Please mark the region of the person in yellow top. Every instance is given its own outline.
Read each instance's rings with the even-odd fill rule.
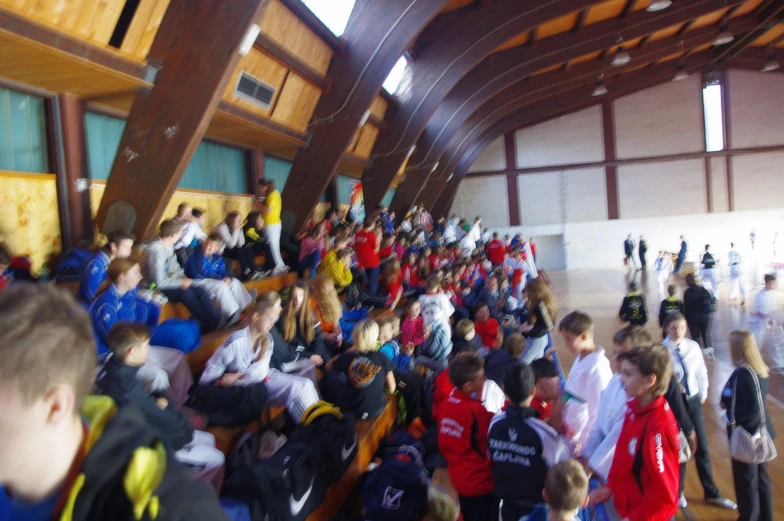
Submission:
[[[353,277],[350,268],[352,253],[349,249],[339,249],[337,250],[331,250],[322,261],[318,272],[330,276],[333,280],[335,285],[338,289],[339,294],[343,289],[352,283]]]
[[[258,185],[256,203],[263,217],[265,225],[265,230],[272,255],[272,259],[275,266],[271,275],[278,275],[286,272],[288,268],[283,261],[280,252],[280,241],[282,228],[281,219],[282,198],[280,193],[276,188],[275,181],[265,178],[258,181]]]

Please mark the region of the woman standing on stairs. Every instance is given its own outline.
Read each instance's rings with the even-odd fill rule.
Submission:
[[[276,188],[275,181],[265,178],[258,181],[258,195],[256,199],[256,203],[264,219],[266,236],[271,250],[275,267],[272,273],[273,276],[284,273],[288,270],[283,261],[280,252],[280,243],[282,227],[281,218],[282,200],[280,192]]]

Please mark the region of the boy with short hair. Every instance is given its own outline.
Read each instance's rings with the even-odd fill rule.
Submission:
[[[136,322],[121,322],[114,325],[109,332],[108,345],[113,354],[102,368],[98,375],[96,386],[100,393],[110,397],[119,405],[132,404],[138,407],[149,426],[159,433],[173,450],[178,461],[193,469],[193,478],[207,481],[212,480],[219,472],[224,463],[223,453],[215,447],[215,437],[207,432],[195,431],[187,418],[173,405],[172,401],[165,392],[150,392],[138,376],[139,369],[146,363],[150,347],[151,330],[147,325]],[[223,481],[221,476],[217,482]]]
[[[534,371],[526,364],[514,363],[506,367],[503,376],[503,388],[510,401],[505,411],[497,414],[491,422],[488,434],[488,448],[491,455],[495,498],[502,500],[501,518],[516,520],[528,516],[543,499],[542,495],[547,469],[570,458],[570,451],[564,442],[552,428],[537,418],[537,411],[531,407],[536,391]]]
[[[578,513],[588,505],[588,498],[589,479],[585,472],[576,460],[568,460],[557,464],[548,470],[542,495],[548,505],[541,505],[528,517],[527,521],[579,521]]]
[[[475,319],[474,326],[477,334],[480,338],[483,346],[491,349],[495,347],[499,326],[498,321],[490,316],[490,311],[486,303],[482,302],[475,307]]]
[[[106,278],[109,263],[116,258],[122,259],[130,257],[135,239],[133,234],[122,231],[116,231],[110,234],[106,245],[90,257],[84,267],[77,294],[77,298],[85,304],[89,304],[94,300],[99,288]]]
[[[591,493],[593,503],[602,503],[612,498],[616,509],[621,518],[631,521],[669,521],[677,512],[679,492],[679,456],[680,440],[677,423],[664,397],[672,374],[672,365],[668,351],[664,346],[658,345],[650,347],[634,348],[619,355],[622,383],[630,400],[617,446],[624,449],[615,452],[606,487],[598,489]]]
[[[426,294],[420,296],[419,300],[421,307],[421,314],[424,320],[424,324],[425,328],[432,327],[434,322],[437,321],[441,323],[445,331],[450,331],[450,317],[454,312],[454,308],[448,297],[444,294],[441,288],[441,279],[435,274],[428,276],[426,287]]]
[[[660,305],[659,316],[659,325],[663,330],[666,316],[671,313],[675,312],[684,313],[684,309],[683,302],[676,297],[677,287],[675,284],[671,284],[667,287],[668,297],[663,300]],[[663,337],[666,337],[666,332],[663,332]]]
[[[456,355],[463,351],[469,350],[474,352],[478,350],[480,346],[479,338],[476,334],[474,323],[468,319],[462,319],[455,325],[455,339],[453,347],[453,353]]]
[[[619,318],[623,321],[633,325],[644,325],[647,321],[647,309],[644,297],[637,292],[638,286],[633,280],[628,286],[629,292],[624,298],[619,313]]]
[[[203,332],[209,332],[218,329],[225,324],[219,312],[214,306],[206,290],[193,284],[193,280],[185,276],[182,268],[176,258],[173,247],[181,235],[182,225],[174,220],[168,220],[161,223],[159,236],[145,246],[145,255],[142,262],[141,269],[143,277],[143,285],[151,289],[156,289],[166,296],[170,301],[183,303],[195,318],[201,323]]]
[[[208,293],[210,297],[218,306],[224,318],[228,319],[228,325],[234,324],[239,320],[240,314],[253,300],[254,296],[250,294],[240,281],[228,276],[223,257],[218,253],[223,243],[219,234],[212,232],[204,241],[188,258],[185,268],[186,275],[194,280],[194,285],[204,288]]]
[[[189,480],[185,469],[171,457],[171,453],[135,407],[117,407],[109,397],[88,396],[96,370],[96,348],[88,315],[69,295],[53,286],[17,283],[0,293],[0,401],[3,413],[0,417],[0,516],[4,519],[103,519],[126,520],[157,516],[160,521],[176,519],[227,520],[214,494],[206,485]],[[47,327],[40,327],[44,316]],[[144,474],[145,480],[132,479]]]
[[[447,462],[449,477],[459,497],[461,510],[464,521],[495,521],[496,503],[493,496],[493,477],[491,464],[488,454],[487,435],[493,414],[486,410],[480,401],[471,396],[482,392],[484,383],[483,359],[474,353],[466,353],[453,359],[449,366],[448,375],[454,387],[448,397],[438,406],[438,445],[441,453]]]
[[[504,342],[503,331],[497,330],[495,333],[495,338],[489,349],[484,349],[479,352],[483,354],[485,361],[485,374],[488,379],[493,381],[500,386],[503,385],[503,379],[504,373],[507,367],[516,362],[518,357],[524,348],[525,341],[522,335],[516,333],[512,335]]]
[[[565,400],[562,417],[567,439],[578,452],[587,439],[596,418],[601,393],[607,386],[612,376],[610,365],[603,348],[594,344],[594,323],[589,315],[580,311],[574,311],[563,318],[559,325],[559,330],[565,341],[567,348],[577,356],[571,368],[564,388]]]
[[[561,396],[560,377],[557,369],[554,363],[546,357],[542,357],[531,362],[530,365],[534,373],[535,379],[535,395],[531,405],[537,412],[542,421],[549,422],[552,413],[553,405]]]

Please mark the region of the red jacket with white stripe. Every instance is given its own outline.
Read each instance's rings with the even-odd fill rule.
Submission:
[[[622,430],[618,440],[607,484],[612,489],[614,504],[621,517],[630,521],[667,521],[674,517],[678,507],[679,491],[679,464],[678,457],[680,441],[677,423],[664,397],[659,397],[645,407],[641,406],[637,398],[629,402]]]
[[[441,403],[438,412],[439,431],[438,436],[438,445],[442,455],[448,463],[448,473],[455,490],[461,495],[470,497],[493,493],[493,480],[491,464],[488,453],[487,440],[490,423],[494,415],[485,409],[481,401],[474,399],[454,387],[448,398]]]

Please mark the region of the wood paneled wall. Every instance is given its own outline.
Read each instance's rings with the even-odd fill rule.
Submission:
[[[149,52],[150,48],[162,21],[170,0],[141,0],[123,41],[121,48],[123,53],[139,60],[144,60]]]
[[[32,269],[36,273],[51,254],[60,252],[61,246],[60,224],[58,211],[56,179],[54,174],[26,174],[15,172],[0,171],[0,182],[2,186],[0,193],[0,208],[4,208],[0,215],[0,241],[6,244],[13,255],[29,255],[32,261]]]
[[[317,36],[300,20],[278,0],[272,0],[268,7],[263,21],[261,25],[261,32],[322,74],[326,74],[333,55],[332,49]]]

